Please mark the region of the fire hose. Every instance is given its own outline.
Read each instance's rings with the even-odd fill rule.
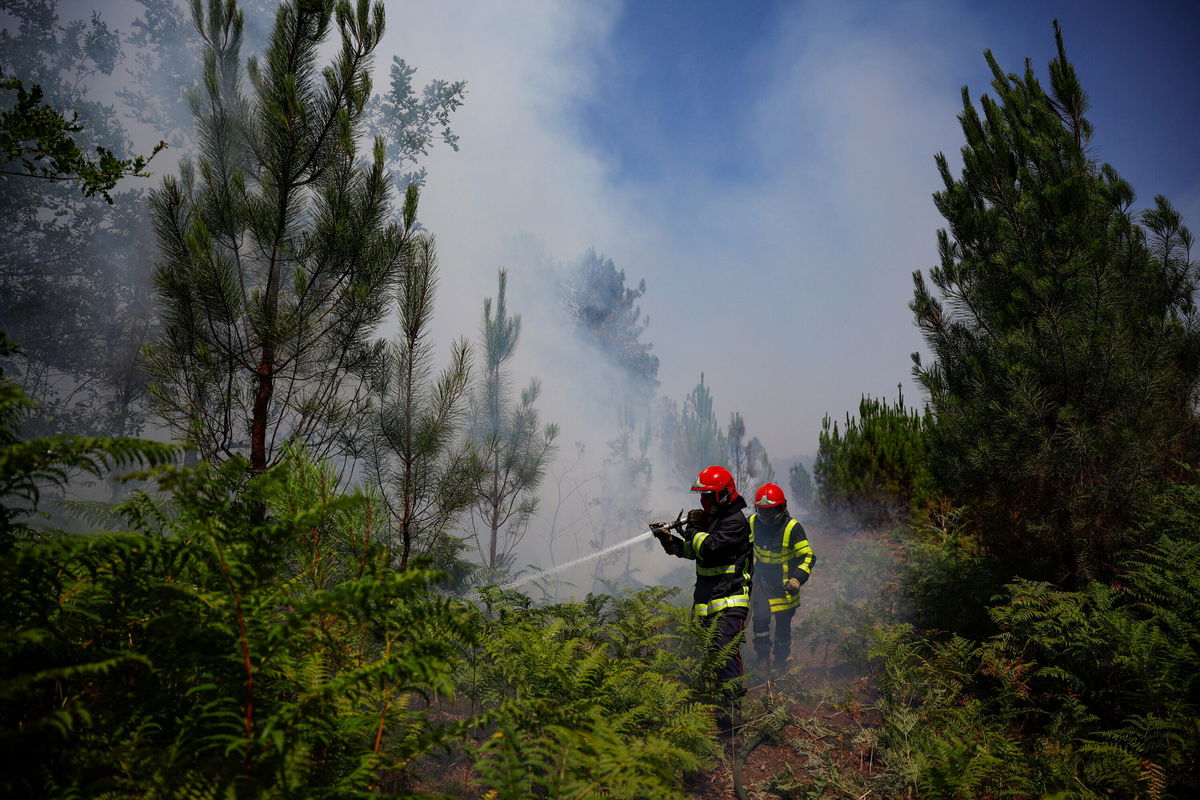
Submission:
[[[740,754],[735,758],[732,771],[733,786],[737,800],[749,800],[749,796],[743,784],[743,770],[745,762],[750,754],[766,737],[765,733],[759,732],[753,735],[746,743]]]

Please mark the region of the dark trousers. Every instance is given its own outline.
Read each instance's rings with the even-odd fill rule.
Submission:
[[[765,664],[774,650],[774,657],[777,662],[784,662],[791,654],[791,627],[796,608],[791,608],[772,613],[766,592],[752,592],[752,610],[753,642],[756,658]],[[775,627],[773,641],[770,628],[773,619]]]
[[[735,704],[746,692],[742,681],[743,673],[743,663],[741,655],[741,640],[745,625],[745,617],[719,613],[705,619],[705,625],[716,625],[711,646],[716,652],[732,642],[737,642],[718,669],[717,678],[720,696],[723,701]]]

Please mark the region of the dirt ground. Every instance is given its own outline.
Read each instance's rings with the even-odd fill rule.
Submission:
[[[698,800],[722,800],[735,798],[734,767],[741,759],[742,784],[750,798],[786,798],[795,796],[872,797],[871,778],[884,770],[875,750],[873,730],[879,723],[872,680],[859,669],[830,662],[828,654],[811,648],[801,638],[793,638],[793,664],[783,675],[769,675],[757,670],[748,644],[742,652],[747,656],[746,693],[740,722],[722,764],[714,772],[693,778],[686,787]],[[837,584],[821,577],[834,575],[846,545],[867,534],[849,534],[833,530],[817,530],[805,524],[819,558],[813,578],[805,588],[805,602],[792,627],[799,627],[806,615],[830,603]],[[746,745],[754,743],[753,749],[746,755]]]
[[[819,667],[799,665],[784,676],[756,683],[752,679],[745,702],[747,712],[726,752],[723,762],[711,773],[693,777],[686,786],[693,797],[714,800],[735,799],[734,766],[742,759],[742,783],[749,797],[783,798],[812,792],[835,776],[841,790],[835,796],[861,796],[851,790],[863,786],[883,768],[871,745],[871,727],[878,723],[868,678]],[[755,717],[772,716],[769,732],[765,735]],[[745,749],[751,742],[754,746],[747,756]],[[861,797],[869,796],[870,792],[864,788]]]

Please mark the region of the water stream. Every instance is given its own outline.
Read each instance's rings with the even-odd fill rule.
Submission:
[[[506,590],[510,590],[544,576],[568,569],[580,564],[600,557],[647,539],[652,536],[652,532],[646,531],[632,538],[601,550],[581,557],[569,562],[550,568],[530,573],[502,586]]]

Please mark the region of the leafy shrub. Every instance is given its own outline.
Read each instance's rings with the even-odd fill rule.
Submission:
[[[925,798],[1034,793],[1073,797],[1192,796],[1200,786],[1200,772],[1195,757],[1200,745],[1200,576],[1200,546],[1192,528],[1190,541],[1163,536],[1154,547],[1127,555],[1122,582],[1114,586],[1091,581],[1078,591],[1065,591],[1046,583],[1018,580],[989,612],[1001,632],[979,643],[956,636],[942,642],[915,636],[907,625],[882,630],[872,654],[877,658],[885,721],[883,739],[889,765]],[[1200,494],[1194,487],[1180,487],[1171,494],[1185,496],[1195,506]]]
[[[716,668],[687,612],[665,602],[675,590],[649,589],[626,598],[595,597],[581,603],[536,608],[518,592],[486,591],[483,610],[436,594],[437,572],[391,570],[378,505],[369,497],[343,495],[331,470],[291,448],[276,468],[255,477],[238,457],[218,467],[176,468],[171,447],[129,440],[58,439],[21,442],[14,421],[26,402],[19,390],[0,382],[0,479],[5,493],[0,620],[0,739],[13,766],[0,777],[0,792],[14,796],[342,797],[410,788],[420,777],[408,773],[417,758],[453,741],[470,752],[481,780],[497,797],[601,793],[610,797],[680,797],[680,776],[716,756],[710,706],[702,701]],[[77,535],[33,527],[42,485],[64,483],[71,468],[95,472],[127,463],[159,465],[137,477],[157,483],[157,492],[138,491],[106,516],[121,530]],[[451,697],[460,685],[486,713],[481,717],[452,715],[435,724],[436,697]],[[491,731],[477,749],[469,733]]]
[[[589,596],[585,601],[534,608],[527,597],[511,592],[485,593],[488,618],[477,649],[472,651],[462,674],[463,690],[481,704],[495,728],[484,742],[476,766],[483,782],[501,798],[582,796],[602,790],[605,797],[681,797],[680,774],[700,769],[715,754],[710,707],[700,701],[698,674],[705,673],[701,646],[684,613],[662,602],[676,590],[651,588],[620,598]]]
[[[10,759],[0,783],[6,796],[51,797],[106,794],[113,797],[294,795],[332,798],[364,791],[443,735],[409,707],[411,694],[452,691],[451,658],[469,635],[466,614],[427,592],[428,572],[393,573],[374,541],[371,507],[361,498],[332,496],[333,477],[295,452],[278,468],[251,481],[239,459],[215,469],[162,466],[144,476],[158,480],[162,498],[139,492],[117,510],[130,530],[79,535],[37,534],[28,528],[0,565],[4,638],[0,639],[0,738]]]

